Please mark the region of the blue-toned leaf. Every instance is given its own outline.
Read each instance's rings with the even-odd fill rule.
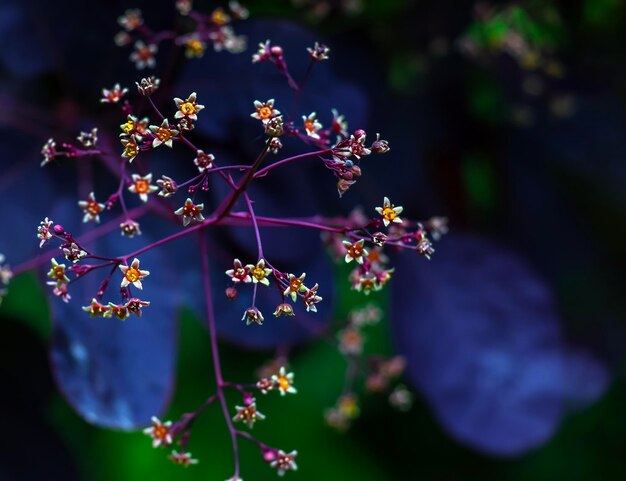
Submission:
[[[39,242],[36,237],[38,223],[45,217],[50,214],[49,207],[52,195],[50,184],[43,169],[39,167],[40,157],[39,152],[40,148],[33,147],[33,138],[9,129],[2,129],[0,133],[0,148],[3,154],[0,160],[0,168],[2,172],[0,176],[0,223],[3,227],[0,232],[0,252],[6,256],[8,261],[13,267],[39,254]]]
[[[89,304],[104,276],[109,272],[110,268],[95,271],[70,285],[71,301],[67,304],[56,298],[51,299],[52,315],[54,324],[51,359],[56,379],[61,390],[75,409],[90,422],[101,426],[130,429],[147,423],[151,416],[163,412],[167,405],[173,388],[177,334],[176,310],[178,306],[176,272],[161,250],[157,249],[140,255],[141,267],[151,272],[144,282],[144,291],[133,290],[133,295],[152,302],[140,318],[133,316],[123,322],[116,319],[92,318],[80,308]],[[134,239],[120,238],[118,230],[90,246],[100,255],[115,256],[130,252],[149,242],[145,235]],[[119,271],[114,273],[104,300],[120,303],[119,286],[122,277]]]
[[[606,369],[587,354],[569,350],[562,339],[556,307],[549,288],[521,259],[483,238],[457,235],[442,241],[435,257],[429,262],[417,257],[404,256],[398,259],[394,281],[392,318],[395,338],[400,352],[408,358],[408,377],[422,392],[446,430],[457,439],[479,450],[498,455],[517,455],[543,443],[555,432],[568,402],[581,406],[595,400],[607,386]]]
[[[37,9],[29,8],[28,3],[15,0],[9,0],[0,5],[0,43],[5,47],[0,50],[0,64],[13,74],[17,76],[30,76],[42,73],[53,65],[52,57],[45,47],[44,32],[40,30],[41,24],[35,21],[38,14]]]

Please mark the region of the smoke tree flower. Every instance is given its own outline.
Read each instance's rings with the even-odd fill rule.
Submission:
[[[97,202],[93,191],[88,196],[86,200],[77,202],[79,206],[84,212],[83,222],[85,223],[92,220],[99,224],[100,220],[99,214],[105,209],[105,204]]]
[[[189,466],[197,464],[199,462],[198,459],[193,458],[190,452],[180,452],[173,450],[171,454],[167,457],[175,464],[179,464],[185,467],[189,467]]]
[[[171,431],[172,423],[171,421],[162,422],[155,415],[151,419],[152,426],[144,429],[144,433],[153,439],[152,446],[155,448],[162,446],[168,446],[173,443],[173,439]]]
[[[375,210],[380,214],[383,219],[383,224],[387,227],[392,223],[403,223],[399,216],[403,211],[403,207],[399,206],[397,207],[393,205],[387,197],[384,197],[383,206],[381,207],[376,207]]]
[[[185,117],[193,120],[197,120],[197,113],[204,109],[204,105],[197,104],[196,99],[197,95],[193,91],[185,101],[179,98],[175,98],[174,101],[178,110],[177,110],[175,114],[175,118],[178,119]]]
[[[262,102],[258,100],[254,101],[255,112],[249,115],[253,118],[266,122],[273,117],[280,115],[280,111],[274,108],[275,99],[270,99],[265,102]]]
[[[189,197],[185,202],[183,206],[176,210],[174,213],[176,215],[182,216],[183,220],[183,226],[188,226],[191,221],[202,222],[204,218],[201,212],[204,208],[204,204],[194,204],[192,200]]]
[[[102,103],[107,103],[114,104],[119,102],[122,98],[129,90],[126,88],[122,88],[118,82],[110,89],[102,88],[102,97],[100,101]]]
[[[142,70],[146,68],[154,68],[156,65],[155,55],[158,51],[158,47],[154,44],[146,45],[143,41],[139,40],[134,45],[135,50],[130,55],[130,60],[135,63],[137,69]]]
[[[276,468],[279,476],[283,476],[288,471],[296,471],[298,468],[294,458],[299,454],[295,450],[289,453],[287,453],[279,449],[275,460],[270,463],[271,467]]]
[[[284,296],[291,296],[292,301],[295,302],[297,299],[298,293],[302,293],[306,291],[307,288],[304,284],[304,280],[306,276],[306,273],[302,273],[300,277],[296,277],[293,273],[288,275],[288,284],[283,293]]]
[[[41,221],[39,226],[37,230],[37,236],[40,240],[39,247],[41,248],[52,238],[52,234],[50,231],[51,225],[52,227],[53,222],[46,217],[43,221]]]
[[[225,274],[230,277],[234,284],[241,283],[248,283],[252,282],[252,277],[250,274],[251,266],[249,265],[244,266],[239,259],[234,259],[233,264],[233,268],[226,271]]]
[[[260,283],[268,287],[270,283],[267,277],[269,275],[272,273],[272,269],[267,268],[264,259],[260,259],[255,266],[250,264],[246,266],[250,274],[253,283]]]
[[[124,288],[131,284],[135,287],[139,289],[143,288],[141,281],[151,273],[145,270],[140,270],[140,262],[138,258],[135,258],[132,262],[130,266],[122,265],[118,266],[124,276],[121,283],[121,287]]]
[[[56,144],[53,138],[49,138],[42,148],[41,153],[44,158],[40,165],[43,166],[47,164],[53,160],[57,154],[56,148]]]
[[[92,318],[95,317],[102,317],[110,311],[109,307],[100,303],[96,298],[93,298],[90,305],[82,307],[82,310],[88,312]]]
[[[120,140],[124,149],[122,153],[122,157],[128,158],[130,163],[135,159],[139,152],[139,148],[138,146],[136,136],[132,135],[128,138],[124,138]]]
[[[81,132],[77,139],[85,148],[95,148],[98,140],[98,128],[92,128],[90,132]]]
[[[288,393],[296,395],[297,391],[293,385],[294,374],[291,372],[287,372],[284,366],[282,366],[277,374],[272,375],[271,380],[273,381],[274,385],[279,391],[282,397]]]
[[[149,129],[154,133],[155,137],[152,143],[152,148],[157,147],[162,144],[165,144],[166,146],[171,148],[173,145],[173,141],[172,139],[178,135],[179,131],[170,127],[168,119],[164,118],[160,126],[152,125],[149,126]]]
[[[142,176],[138,174],[132,174],[132,183],[127,190],[138,195],[142,202],[147,202],[148,198],[148,195],[159,190],[159,187],[151,184],[152,180],[152,175],[150,172],[148,175]]]
[[[140,224],[132,219],[128,219],[120,224],[121,235],[125,236],[132,239],[135,235],[141,235]]]
[[[255,403],[253,397],[251,402],[245,406],[235,406],[237,413],[232,419],[236,422],[245,422],[249,429],[253,428],[254,424],[257,420],[261,420],[265,419],[265,415],[258,411],[256,407],[256,401]]]
[[[259,325],[263,325],[264,317],[259,309],[255,307],[249,307],[244,313],[242,320],[246,320],[246,325],[249,325],[255,323]]]
[[[323,128],[322,124],[317,120],[315,111],[307,116],[303,115],[302,117],[303,121],[303,124],[306,135],[314,139],[319,140],[320,136],[318,132]]]
[[[199,173],[203,173],[212,168],[215,157],[213,154],[207,154],[202,150],[198,150],[194,159],[194,163],[198,169]]]

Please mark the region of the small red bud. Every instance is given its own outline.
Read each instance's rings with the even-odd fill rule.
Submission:
[[[272,46],[270,50],[270,52],[273,56],[278,57],[282,56],[283,52],[283,51],[282,47],[278,46]]]
[[[227,299],[231,301],[236,299],[238,295],[238,292],[236,288],[232,287],[228,287],[225,291],[225,292]]]
[[[55,234],[61,236],[65,233],[64,229],[62,225],[56,224],[53,229]]]

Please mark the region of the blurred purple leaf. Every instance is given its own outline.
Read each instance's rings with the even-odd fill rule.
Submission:
[[[53,337],[51,349],[51,359],[55,376],[60,389],[74,408],[91,423],[111,428],[130,429],[148,423],[151,416],[163,413],[170,399],[174,382],[177,335],[176,309],[178,304],[176,270],[158,248],[140,255],[142,267],[152,272],[145,282],[143,291],[133,290],[133,295],[152,303],[144,309],[141,317],[132,316],[123,322],[115,318],[91,318],[80,307],[89,304],[103,278],[111,269],[107,267],[91,273],[79,281],[70,285],[71,301],[67,304],[56,298],[52,298]],[[99,255],[116,256],[130,252],[150,241],[144,236],[132,239],[122,238],[115,232],[91,245]],[[104,301],[121,302],[119,294],[120,272],[114,272],[108,292],[104,296]]]
[[[403,256],[397,264],[392,315],[394,334],[399,351],[408,358],[408,377],[422,392],[446,430],[456,439],[486,453],[507,456],[518,455],[545,442],[555,432],[568,404],[581,407],[592,402],[604,392],[609,378],[604,367],[587,354],[569,349],[563,342],[556,305],[548,287],[521,259],[483,238],[453,235],[442,241],[431,263],[417,257]],[[411,286],[410,292],[398,286]]]

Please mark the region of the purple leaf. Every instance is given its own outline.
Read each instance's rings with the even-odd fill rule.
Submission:
[[[482,238],[467,236],[451,236],[441,244],[431,263],[417,257],[404,256],[397,265],[392,314],[395,338],[400,352],[408,358],[408,377],[422,392],[446,430],[457,439],[487,453],[507,456],[520,454],[546,441],[556,430],[569,400],[579,406],[593,402],[607,387],[607,374],[603,366],[586,354],[569,350],[563,342],[555,303],[548,287],[521,259]],[[414,286],[410,292],[398,286]]]
[[[89,304],[104,276],[111,270],[107,267],[93,272],[69,286],[72,300],[67,304],[56,298],[51,299],[52,314],[54,325],[51,353],[51,360],[58,385],[74,408],[91,423],[112,428],[130,429],[147,423],[151,417],[164,411],[169,401],[173,387],[177,336],[176,309],[178,304],[176,294],[176,271],[160,250],[156,249],[140,255],[141,267],[151,272],[144,282],[144,291],[133,290],[133,295],[152,303],[144,309],[141,317],[132,316],[123,322],[115,318],[91,318],[80,307]],[[117,231],[93,245],[98,255],[115,256],[130,252],[148,242],[145,236],[133,239],[120,238]],[[118,269],[114,274],[104,300],[120,303],[119,286],[121,275]]]

